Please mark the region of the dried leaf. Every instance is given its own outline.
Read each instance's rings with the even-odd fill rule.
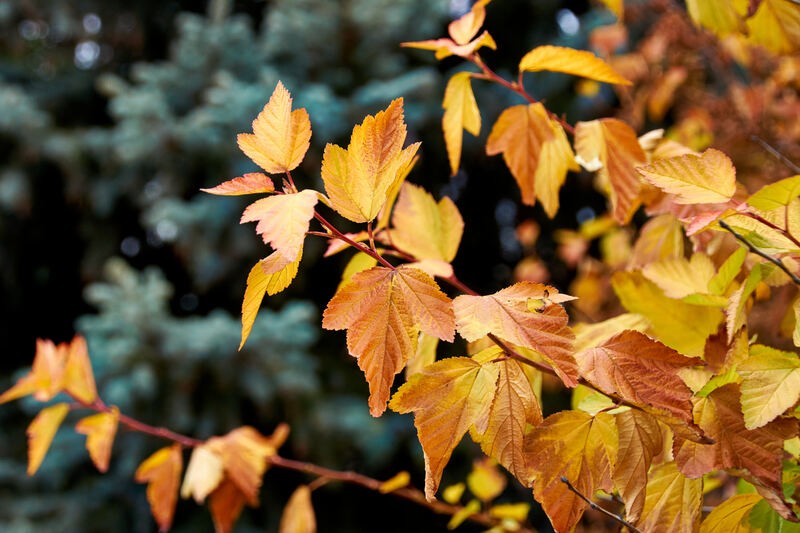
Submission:
[[[311,500],[311,491],[307,485],[301,485],[295,490],[284,508],[279,527],[279,533],[315,533],[317,529],[315,516]]]
[[[442,122],[444,137],[452,175],[457,173],[460,161],[464,129],[474,136],[480,134],[481,120],[479,109],[472,90],[471,81],[472,74],[468,72],[458,72],[450,78],[446,88],[443,103],[444,112]]]
[[[708,149],[699,156],[690,154],[659,160],[637,169],[640,175],[654,186],[674,196],[674,202],[681,204],[709,204],[724,203],[731,199],[736,190],[736,171],[731,161],[724,153],[714,149]]]
[[[178,443],[162,448],[153,454],[140,464],[135,473],[135,481],[141,483],[147,483],[147,498],[152,512],[160,531],[167,531],[171,527],[174,516],[182,470],[182,449]]]
[[[113,444],[118,426],[119,416],[119,409],[113,406],[110,413],[101,413],[83,418],[76,424],[75,428],[76,432],[87,435],[86,447],[93,462],[100,472],[104,473],[107,471]]]
[[[279,81],[270,99],[253,123],[253,134],[239,134],[238,143],[241,150],[265,171],[273,174],[291,171],[300,164],[310,144],[311,128],[308,114],[305,109],[292,110],[292,97],[280,81]]]
[[[69,410],[69,406],[65,403],[59,403],[42,409],[33,420],[28,427],[27,431],[28,441],[28,464],[27,473],[30,477],[35,474],[45,457],[55,435],[62,422]]]
[[[394,395],[389,405],[392,410],[401,413],[415,412],[414,421],[425,456],[426,477],[425,488],[426,499],[432,500],[435,496],[444,469],[455,447],[470,427],[475,424],[484,427],[495,391],[499,370],[496,364],[482,364],[473,359],[464,357],[454,357],[435,362],[409,378]]]
[[[419,330],[444,340],[452,341],[454,336],[454,320],[451,302],[431,277],[415,269],[402,266],[394,270],[378,266],[356,274],[343,286],[330,301],[323,315],[323,327],[327,329],[347,329],[347,344],[350,354],[357,358],[359,366],[364,372],[370,388],[369,406],[372,416],[380,416],[385,409],[395,375],[401,371],[410,357],[415,353]]]
[[[611,66],[591,52],[558,46],[546,45],[537,47],[525,54],[519,64],[519,71],[524,72],[548,71],[559,72],[603,82],[614,84],[631,85],[631,82],[614,70]]]

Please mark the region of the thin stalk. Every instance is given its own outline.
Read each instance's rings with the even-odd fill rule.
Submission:
[[[800,286],[800,277],[799,277],[788,269],[780,260],[759,249],[747,240],[744,236],[740,234],[724,221],[720,219],[719,225],[734,236],[738,240],[741,242],[752,252],[772,263],[785,272],[796,285]]]
[[[561,476],[560,480],[567,486],[569,490],[575,494],[589,505],[594,510],[598,511],[622,525],[634,533],[643,533],[632,524],[620,516],[613,513],[598,505],[588,498],[575,488],[569,480],[565,476]]]

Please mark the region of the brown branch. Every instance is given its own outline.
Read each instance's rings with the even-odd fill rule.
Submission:
[[[760,146],[774,157],[780,161],[792,171],[796,174],[800,174],[800,166],[796,164],[785,156],[785,155],[757,135],[751,135],[751,140],[757,142]]]
[[[749,217],[755,220],[776,231],[792,242],[800,248],[800,241],[785,229],[770,221],[758,214],[753,212],[745,212],[744,215]]]
[[[390,269],[394,270],[395,266],[390,263],[378,253],[369,247],[354,241],[341,232],[321,215],[315,210],[314,214],[314,218],[319,221],[322,225],[330,231],[334,238],[337,238],[345,242],[356,249],[374,258],[384,266]]]
[[[643,533],[632,524],[620,516],[613,513],[598,505],[588,498],[575,488],[569,480],[565,476],[561,476],[560,480],[567,486],[569,490],[575,494],[589,505],[592,509],[600,512],[615,521],[627,528],[634,533]]]
[[[724,221],[720,219],[719,225],[734,236],[738,240],[744,244],[749,250],[770,262],[785,272],[794,283],[800,286],[800,277],[799,277],[788,269],[780,260],[764,252],[751,243],[742,235],[736,231]]]

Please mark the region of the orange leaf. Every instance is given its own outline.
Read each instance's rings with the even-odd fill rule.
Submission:
[[[141,483],[147,483],[147,498],[152,512],[161,532],[170,529],[174,516],[182,468],[182,448],[178,443],[162,448],[153,454],[140,464],[135,473],[135,481]]]
[[[753,493],[747,493],[743,494],[737,494],[727,499],[718,505],[713,509],[702,523],[700,527],[700,533],[750,533],[752,530],[748,521],[745,520],[754,506],[764,500],[760,495]]]
[[[69,406],[65,403],[60,403],[48,407],[40,411],[28,427],[27,431],[28,439],[28,463],[27,474],[30,476],[34,475],[43,461],[55,435],[64,418],[69,411]]]
[[[276,195],[258,200],[247,207],[241,218],[241,223],[257,221],[256,232],[262,235],[264,242],[269,244],[287,260],[293,261],[302,249],[304,240],[309,227],[310,220],[314,217],[314,208],[318,200],[318,192],[308,189],[295,193]]]
[[[226,477],[211,494],[209,500],[209,507],[214,524],[216,533],[232,533],[234,524],[240,515],[246,501],[245,495],[241,491],[235,483]]]
[[[485,6],[489,4],[491,0],[479,0],[472,6],[471,10],[458,19],[451,22],[448,26],[448,32],[451,37],[457,44],[462,45],[466,44],[475,36],[485,20],[486,13]]]
[[[433,259],[450,262],[455,258],[462,237],[464,224],[458,209],[450,198],[444,197],[437,203],[430,194],[420,187],[409,183],[403,183],[392,217],[393,228],[390,232],[391,242],[399,249],[412,255],[418,260]]]
[[[249,335],[265,293],[271,295],[276,294],[287,288],[297,274],[302,253],[302,248],[293,261],[285,259],[279,252],[275,252],[266,258],[261,260],[253,266],[248,276],[246,289],[242,305],[242,332],[239,350],[243,347]]]
[[[277,449],[284,441],[288,432],[288,427],[284,425],[278,427],[272,437],[265,437],[252,427],[246,426],[238,428],[221,437],[214,437],[208,440],[206,444],[207,448],[221,459],[226,475],[239,489],[247,502],[252,506],[258,505],[258,495],[264,474],[267,468],[267,459],[277,454]]]
[[[690,531],[697,531],[700,521],[702,506],[703,484],[701,479],[687,479],[676,467],[674,461],[659,466],[651,472],[647,481],[647,495],[641,519],[636,525],[643,531],[655,533],[680,533]]]
[[[591,52],[558,46],[545,45],[537,47],[527,53],[521,60],[518,68],[522,72],[549,71],[559,72],[607,83],[627,85],[631,85],[631,82],[615,71],[611,66]]]
[[[578,171],[578,167],[574,160],[574,155],[561,125],[549,117],[546,110],[542,104],[519,105],[508,108],[501,113],[494,125],[487,141],[486,151],[489,156],[502,153],[505,162],[518,184],[521,192],[523,204],[534,205],[537,198],[541,201],[547,215],[552,218],[558,210],[559,203],[558,194],[560,188],[563,184],[568,170]]]
[[[701,155],[688,154],[666,159],[661,159],[637,169],[640,175],[653,185],[674,196],[674,202],[681,204],[711,204],[728,202],[736,191],[735,169],[730,159],[723,153],[714,149],[708,149]]]
[[[644,412],[634,409],[630,409],[614,415],[619,435],[619,447],[616,467],[614,471],[614,481],[625,504],[626,518],[632,522],[636,522],[639,518],[645,503],[646,487],[650,466],[653,458],[663,450],[663,434],[655,418]]]
[[[332,206],[339,214],[356,223],[373,221],[386,202],[390,191],[397,181],[405,176],[405,170],[417,151],[419,142],[402,149],[406,136],[406,128],[403,115],[403,99],[399,98],[393,101],[387,109],[372,116],[367,116],[360,125],[354,127],[347,150],[331,143],[325,147],[322,164],[322,178]]]
[[[84,418],[77,423],[75,427],[76,432],[87,435],[86,443],[86,447],[93,462],[100,472],[104,473],[107,471],[112,448],[118,425],[119,417],[119,411],[115,406],[110,413],[100,413],[90,416]]]
[[[458,72],[450,78],[446,88],[443,103],[444,112],[442,120],[443,131],[452,175],[457,173],[460,161],[463,137],[463,129],[475,136],[479,134],[481,126],[481,119],[480,114],[471,85],[472,72]]]
[[[574,335],[567,325],[568,317],[563,307],[558,303],[574,299],[570,296],[559,294],[555,288],[536,283],[521,282],[491,295],[485,296],[461,295],[453,301],[458,331],[468,341],[472,342],[491,333],[508,342],[538,351],[551,364],[558,375],[567,386],[574,387],[578,379],[578,371],[573,352]]]
[[[603,392],[620,397],[641,407],[670,425],[693,425],[692,404],[692,392],[678,375],[679,370],[702,364],[702,359],[685,357],[674,350],[638,331],[628,330],[614,336],[597,347],[588,349],[576,356],[582,375]]]
[[[485,428],[499,373],[498,365],[491,363],[481,364],[473,359],[464,357],[454,357],[432,363],[410,377],[394,395],[389,405],[392,410],[401,413],[415,412],[414,421],[424,453],[426,474],[425,491],[427,500],[432,500],[438,488],[442,473],[455,447],[470,427],[475,424],[481,429]]]
[[[602,489],[610,492],[612,487],[612,475],[618,447],[618,437],[613,416],[606,413],[598,413],[595,417],[580,411],[561,411],[545,419],[543,423],[531,432],[525,444],[534,477],[533,490],[535,499],[540,502],[556,531],[560,532],[571,531],[582,515],[587,505],[561,481],[563,475],[581,494],[591,497],[597,489]]]
[[[202,188],[201,191],[212,194],[219,195],[232,196],[261,193],[270,193],[275,191],[274,185],[271,179],[266,175],[262,173],[247,173],[240,177],[235,178],[222,183],[212,188]]]
[[[465,44],[459,44],[448,38],[442,38],[434,40],[401,43],[401,46],[420,49],[435,51],[435,57],[439,60],[455,55],[460,57],[467,58],[481,48],[485,46],[492,49],[496,49],[496,44],[488,31],[484,31],[480,36]]]
[[[291,110],[292,99],[290,94],[279,80],[269,101],[252,124],[254,134],[238,134],[238,145],[243,152],[268,173],[282,173],[290,171],[299,165],[309,147],[311,134],[311,127],[308,114],[305,109]]]
[[[69,349],[67,344],[63,343],[56,346],[52,341],[37,339],[36,346],[36,352],[31,371],[17,381],[15,385],[0,397],[0,404],[32,394],[37,401],[44,402],[49,401],[63,389],[63,377],[67,356]]]
[[[413,268],[402,266],[394,270],[382,267],[377,267],[357,273],[337,291],[324,312],[322,325],[326,329],[347,329],[347,344],[350,354],[357,358],[359,366],[364,372],[370,388],[369,406],[372,416],[380,416],[385,409],[394,377],[403,369],[409,358],[415,353],[419,330],[443,340],[452,341],[454,336],[454,319],[450,301],[430,276]]]
[[[695,420],[707,435],[713,440],[714,444],[700,444],[685,440],[677,434],[673,446],[674,456],[680,470],[689,477],[699,477],[715,469],[745,469],[750,475],[745,478],[782,500],[782,488],[781,484],[783,448],[783,441],[798,434],[797,419],[777,419],[757,429],[748,430],[745,425],[741,409],[739,385],[732,383],[718,388],[705,397],[698,399],[694,409]],[[791,513],[790,509],[776,509],[786,518]]]
[[[223,479],[224,466],[221,458],[209,449],[207,443],[194,448],[186,471],[181,489],[181,498],[193,497],[199,505],[220,485]]]
[[[63,386],[67,393],[71,395],[79,401],[88,404],[93,402],[97,397],[97,392],[86,343],[85,339],[80,336],[76,336],[71,343],[67,354],[63,379],[64,381]]]
[[[528,425],[536,426],[542,423],[541,407],[526,374],[517,361],[508,359],[496,364],[499,369],[499,376],[488,416],[488,421],[484,433],[472,432],[473,439],[479,442],[484,453],[495,459],[524,484],[528,483],[530,476],[528,461],[524,449],[524,439]]]
[[[635,132],[624,122],[610,118],[587,122],[578,122],[576,126],[575,139],[575,149],[582,166],[600,170],[598,175],[602,189],[608,192],[614,218],[621,224],[626,224],[640,204],[641,181],[635,167],[646,162],[646,156],[639,143]]]
[[[279,527],[279,533],[315,533],[317,529],[316,524],[316,520],[311,500],[311,491],[307,485],[301,485],[295,490],[287,503],[282,515]]]

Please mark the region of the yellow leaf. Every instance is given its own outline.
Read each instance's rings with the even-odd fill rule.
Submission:
[[[487,141],[486,151],[489,156],[502,153],[505,162],[518,184],[524,204],[533,205],[538,197],[550,219],[554,216],[559,207],[558,192],[564,181],[568,170],[579,170],[574,161],[574,155],[561,125],[550,118],[543,105],[535,104],[513,106],[503,111],[495,123]]]
[[[714,149],[708,149],[699,156],[690,154],[655,161],[649,165],[638,167],[638,173],[653,185],[667,193],[674,195],[674,202],[681,204],[705,204],[724,203],[731,199],[736,190],[736,171],[731,161],[724,153]]]
[[[800,5],[790,0],[761,0],[759,7],[754,16],[747,19],[747,27],[750,40],[780,54],[788,54],[797,52],[800,48]]]
[[[616,466],[614,470],[614,481],[625,504],[626,518],[632,522],[637,522],[645,505],[646,487],[649,471],[653,458],[663,450],[663,433],[656,419],[643,411],[630,409],[614,415],[619,435],[619,447]]]
[[[614,13],[618,20],[623,20],[624,14],[624,5],[623,0],[600,0],[608,9]]]
[[[410,357],[415,353],[419,330],[444,340],[452,341],[454,336],[454,319],[450,300],[431,277],[416,269],[402,266],[394,270],[382,267],[375,267],[357,274],[334,295],[324,312],[322,325],[326,329],[347,329],[347,344],[350,354],[357,358],[359,366],[364,372],[370,388],[369,406],[372,416],[380,416],[385,409],[395,375],[401,371]]]
[[[580,519],[587,505],[560,480],[564,477],[582,494],[590,497],[599,489],[610,492],[612,488],[612,477],[618,449],[618,437],[614,417],[606,413],[600,413],[593,417],[580,411],[561,411],[545,419],[543,423],[532,431],[526,443],[534,474],[533,492],[535,499],[540,502],[556,531],[571,531]]]
[[[471,85],[471,72],[459,72],[451,77],[446,88],[443,103],[444,112],[442,122],[444,137],[452,174],[455,175],[459,167],[464,129],[474,136],[479,135],[481,124],[480,114]]]
[[[530,504],[526,503],[511,503],[509,504],[501,504],[493,505],[488,511],[490,516],[503,519],[510,519],[519,522],[524,522],[528,517],[530,509]]]
[[[685,258],[670,259],[647,264],[642,271],[643,275],[658,286],[668,298],[680,299],[692,294],[698,293],[705,294],[709,292],[709,285],[716,272],[714,265],[710,258],[701,252],[697,252],[688,262]]]
[[[454,357],[435,362],[409,378],[394,395],[389,405],[392,410],[401,413],[415,412],[414,421],[425,457],[426,480],[425,485],[426,498],[432,501],[438,488],[443,470],[449,459],[454,448],[472,425],[485,426],[499,373],[498,366],[492,363],[481,364],[473,359],[464,357]]]
[[[525,54],[519,64],[519,71],[524,72],[548,71],[559,72],[612,84],[630,85],[631,82],[615,71],[611,66],[591,52],[558,46],[547,45],[537,47]]]
[[[367,270],[377,265],[377,259],[363,252],[358,252],[349,260],[343,271],[339,286],[337,287],[337,291],[352,278],[352,276],[362,271]]]
[[[222,183],[212,188],[202,188],[201,191],[212,194],[230,196],[235,196],[247,194],[266,193],[270,193],[275,191],[274,185],[271,179],[266,175],[262,173],[247,173],[240,177],[235,178]]]
[[[684,236],[683,227],[678,219],[670,214],[662,214],[648,220],[642,227],[634,247],[630,264],[632,268],[640,267],[659,260],[679,258],[684,257]]]
[[[207,496],[217,489],[223,479],[224,467],[222,459],[209,449],[208,445],[204,444],[194,448],[186,471],[181,489],[181,497],[185,499],[191,497],[199,504],[203,503]]]
[[[486,296],[461,295],[454,300],[457,330],[468,341],[474,341],[491,333],[511,343],[535,350],[540,353],[551,364],[561,380],[568,386],[573,387],[577,384],[578,372],[573,353],[573,343],[574,335],[567,325],[568,319],[565,309],[558,303],[574,299],[567,295],[559,294],[555,288],[531,282],[521,282],[490,295]],[[530,310],[528,305],[531,300],[542,301],[543,305],[538,309]]]
[[[28,464],[27,473],[30,477],[35,474],[42,462],[58,429],[69,410],[69,406],[65,403],[59,403],[42,409],[28,427],[27,431],[28,439]]]
[[[717,273],[712,278],[709,283],[709,289],[713,295],[722,295],[726,293],[731,284],[738,275],[747,255],[747,249],[742,247],[733,252],[720,267]]]
[[[729,0],[687,0],[687,9],[691,17],[695,23],[707,28],[719,36],[723,36],[731,33],[740,32],[743,28],[741,17],[742,14],[737,8],[736,2]]]
[[[484,46],[492,49],[496,49],[496,44],[488,31],[484,31],[481,35],[469,42],[464,44],[459,44],[448,38],[443,38],[432,40],[413,42],[402,42],[401,46],[426,50],[430,50],[435,51],[435,57],[439,60],[446,58],[452,55],[467,58]]]
[[[17,381],[13,387],[0,396],[0,404],[29,395],[33,395],[35,399],[41,402],[49,401],[63,390],[63,377],[69,348],[66,343],[55,345],[52,341],[37,339],[36,346],[36,352],[31,371]]]
[[[253,123],[253,134],[238,134],[238,145],[243,152],[268,173],[284,173],[292,170],[300,164],[310,144],[311,128],[308,114],[305,109],[292,110],[292,97],[280,81],[279,81],[270,99]]]
[[[681,353],[690,356],[702,356],[707,338],[716,332],[723,318],[722,312],[716,308],[689,304],[666,297],[660,289],[638,272],[616,272],[612,278],[612,286],[623,306],[630,312],[637,313],[647,318],[652,325],[652,332],[658,340]]]
[[[415,354],[409,359],[405,371],[406,380],[412,375],[419,372],[428,365],[434,362],[436,358],[436,351],[439,340],[438,338],[424,333],[420,333]]]
[[[480,512],[480,501],[473,499],[468,502],[468,504],[453,514],[447,525],[448,530],[454,530],[471,516]]]
[[[758,493],[750,493],[748,494],[737,494],[727,499],[715,507],[702,523],[700,526],[700,533],[750,533],[752,530],[749,524],[745,521],[750,512],[755,505],[764,500]]]
[[[302,248],[296,258],[292,261],[286,259],[277,251],[255,264],[248,275],[247,284],[242,306],[242,334],[239,349],[243,347],[249,335],[265,293],[271,295],[279,293],[289,285],[297,274],[302,253]]]
[[[311,491],[307,485],[301,485],[295,490],[284,508],[279,527],[279,533],[315,533],[317,529],[315,516],[311,500]]]
[[[800,174],[795,176],[777,181],[777,182],[764,186],[748,198],[747,203],[758,210],[769,211],[788,206],[792,200],[800,196]]]
[[[437,204],[430,194],[420,187],[409,183],[403,183],[392,218],[393,227],[390,232],[390,239],[393,245],[417,259],[433,259],[451,262],[457,253],[463,232],[464,223],[458,209],[450,198],[444,196]]]
[[[800,399],[800,362],[796,354],[760,345],[752,345],[750,349],[750,356],[735,369],[741,377],[741,402],[745,425],[747,429],[759,428],[783,413]]]
[[[495,462],[489,459],[485,458],[473,462],[473,467],[467,478],[467,485],[471,493],[480,500],[485,503],[495,499],[502,493],[507,484],[507,479],[497,468]]]
[[[113,406],[110,413],[100,413],[84,418],[77,423],[75,427],[76,432],[87,435],[86,447],[93,462],[100,472],[104,473],[107,471],[113,444],[118,425],[119,417],[119,409]]]
[[[402,148],[407,134],[403,116],[403,99],[393,100],[387,109],[372,116],[367,116],[360,125],[354,127],[347,150],[331,143],[327,145],[323,154],[322,177],[332,207],[344,217],[356,223],[373,221],[387,201],[390,190],[416,153],[419,143]]]
[[[702,506],[702,479],[688,479],[677,468],[675,462],[668,462],[654,469],[650,472],[647,484],[645,502],[641,520],[636,524],[638,528],[649,533],[680,533],[697,530],[700,522]]]
[[[602,188],[609,195],[613,217],[621,224],[627,224],[640,203],[641,182],[635,167],[646,162],[646,155],[639,144],[636,134],[627,124],[616,119],[602,119],[589,122],[578,122],[575,129],[575,149],[579,160],[584,167],[599,168],[598,175]]]
[[[379,491],[383,494],[390,493],[407,486],[410,482],[410,474],[406,471],[401,471],[390,479],[380,484]]]
[[[724,217],[722,220],[760,250],[768,254],[774,255],[800,252],[800,247],[793,241],[781,232],[747,215],[737,213]]]
[[[309,229],[309,224],[314,215],[319,193],[315,191],[307,189],[297,193],[283,194],[271,196],[258,200],[246,208],[241,218],[241,223],[257,221],[256,232],[261,234],[264,242],[269,244],[288,261],[294,261],[302,249],[306,233]]]
[[[456,504],[460,501],[463,494],[465,490],[466,485],[462,482],[456,484],[448,486],[442,491],[442,498],[448,503],[452,504]]]
[[[800,347],[800,297],[794,301],[793,308],[795,319],[795,324],[793,334],[793,341],[794,345]]]
[[[476,34],[485,21],[485,7],[492,0],[479,0],[472,6],[471,10],[459,18],[451,22],[448,26],[448,32],[452,39],[459,45],[467,44]]]
[[[182,448],[177,443],[157,451],[140,464],[135,473],[135,481],[141,483],[147,483],[147,497],[152,513],[161,532],[170,529],[174,516],[182,468]]]
[[[648,321],[640,315],[632,313],[624,313],[610,319],[593,324],[580,323],[573,326],[573,330],[576,334],[575,347],[575,352],[580,352],[599,345],[625,330],[646,331],[650,326]]]
[[[66,360],[63,379],[63,384],[65,391],[79,401],[88,404],[92,403],[97,397],[97,391],[89,357],[86,342],[84,338],[80,336],[76,336],[70,344]]]

